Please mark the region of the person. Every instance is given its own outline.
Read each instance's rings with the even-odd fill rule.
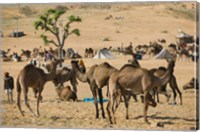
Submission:
[[[5,93],[6,93],[8,98],[8,102],[12,103],[13,101],[13,93],[14,85],[14,81],[12,76],[10,76],[8,72],[5,72],[4,75],[4,87]]]

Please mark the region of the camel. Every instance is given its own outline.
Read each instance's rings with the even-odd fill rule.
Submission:
[[[86,48],[85,50],[84,57],[87,58],[92,58],[94,55],[94,50],[91,48]]]
[[[6,50],[8,51],[0,50],[0,58],[3,58],[7,56],[7,54],[12,50],[8,49]]]
[[[190,61],[190,56],[189,51],[184,48],[182,48],[178,53],[178,60],[183,60],[184,59],[186,61]]]
[[[118,70],[116,69],[106,62],[98,65],[93,65],[86,73],[82,73],[79,68],[78,63],[78,61],[71,61],[71,64],[77,78],[82,82],[86,82],[90,85],[90,89],[94,98],[94,102],[96,110],[96,118],[99,118],[99,112],[97,98],[98,95],[100,99],[100,103],[102,112],[102,117],[105,118],[105,115],[103,105],[103,101],[102,88],[108,84],[108,82],[110,75],[114,72]]]
[[[182,106],[182,94],[178,87],[175,75],[172,74],[172,75],[168,82],[166,83],[169,83],[171,89],[172,89],[174,97],[173,100],[173,101],[176,105],[176,95],[177,95],[176,91],[178,92],[180,99],[180,103]],[[170,95],[167,93],[166,88],[167,84],[166,84],[162,86],[157,88],[156,90],[157,98],[157,102],[159,102],[159,98],[158,93],[162,93],[163,94],[167,97],[167,101],[169,101]],[[160,67],[157,69],[151,69],[152,73],[154,73],[155,76],[160,77],[164,75],[167,70],[165,67]]]
[[[27,60],[28,59],[31,57],[31,51],[27,50],[22,50],[24,49],[20,50],[23,52],[21,53],[20,57],[25,56]]]
[[[173,74],[173,70],[175,65],[175,61],[173,60],[168,63],[168,67],[167,70],[163,76],[159,77],[157,77],[150,71],[146,69],[138,67],[128,64],[124,65],[119,71],[115,72],[110,76],[109,83],[109,101],[107,106],[107,110],[109,118],[111,124],[116,123],[115,113],[120,103],[120,99],[123,94],[123,96],[125,101],[126,113],[126,119],[128,119],[129,118],[128,113],[128,101],[125,95],[130,94],[134,95],[143,94],[144,98],[144,122],[150,124],[147,119],[147,112],[149,105],[153,107],[156,107],[156,102],[155,102],[150,94],[150,90],[151,92],[155,87],[159,87],[166,84],[169,80],[172,74]]]
[[[56,74],[53,80],[52,80],[54,84],[56,87],[60,86],[64,86],[64,82],[70,81],[70,82],[73,87],[73,92],[77,93],[77,87],[76,85],[78,84],[76,78],[76,77],[72,69],[68,69],[67,67],[63,67],[63,68],[56,71]]]
[[[198,89],[199,89],[199,83],[197,79],[193,77],[190,81],[183,86],[184,91],[185,90],[190,89],[195,89],[193,88]]]
[[[157,39],[159,43],[160,42],[162,44],[166,44],[166,40],[164,39]]]
[[[43,90],[44,86],[47,81],[51,81],[55,76],[56,72],[56,68],[59,63],[62,61],[55,59],[53,61],[52,59],[53,70],[48,74],[44,73],[44,72],[42,69],[38,68],[31,64],[26,65],[21,71],[18,76],[17,81],[17,104],[20,111],[22,115],[23,116],[24,116],[24,112],[22,111],[20,101],[21,92],[23,89],[24,97],[25,104],[28,108],[35,116],[39,116],[39,101],[40,101],[42,97],[41,94]],[[32,86],[35,97],[37,94],[37,110],[35,115],[31,108],[28,102],[28,88]]]
[[[76,93],[71,90],[70,86],[67,86],[65,87],[60,86],[56,88],[56,91],[58,95],[62,101],[72,101],[70,100],[74,101],[77,101],[77,97]]]

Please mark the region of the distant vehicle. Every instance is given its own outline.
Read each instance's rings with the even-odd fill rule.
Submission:
[[[19,31],[17,32],[13,32],[9,34],[9,37],[20,37],[25,36],[24,32],[23,31]]]

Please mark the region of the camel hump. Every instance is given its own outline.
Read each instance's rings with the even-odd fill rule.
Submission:
[[[152,74],[156,72],[157,70],[158,69],[154,68],[150,70],[149,69],[150,74]]]
[[[168,70],[164,67],[162,66],[157,69],[164,71]]]
[[[34,67],[35,66],[31,64],[27,64],[24,68],[25,69],[30,69]]]
[[[130,64],[126,64],[118,71],[121,71],[125,68],[127,67],[132,68],[139,68],[134,65]]]
[[[99,64],[106,67],[113,67],[107,62],[103,62],[105,63]]]

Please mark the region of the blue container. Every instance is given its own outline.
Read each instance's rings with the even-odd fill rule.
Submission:
[[[83,102],[94,102],[94,98],[85,98],[84,97]],[[103,99],[103,102],[108,102],[108,99]],[[100,99],[98,97],[97,102],[100,102]]]

